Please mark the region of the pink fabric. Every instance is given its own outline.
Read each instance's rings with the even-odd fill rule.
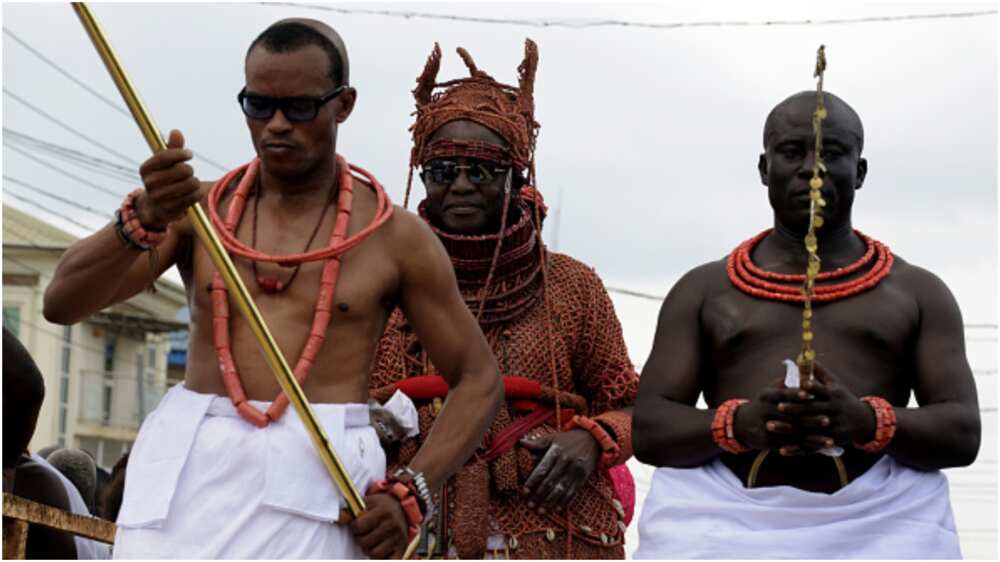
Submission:
[[[635,483],[632,475],[626,464],[620,464],[613,467],[608,470],[609,476],[612,482],[615,496],[621,503],[624,509],[625,514],[624,519],[626,526],[630,524],[634,514],[635,502],[636,497],[635,490]]]

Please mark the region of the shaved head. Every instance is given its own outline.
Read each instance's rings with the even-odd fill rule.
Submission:
[[[806,111],[810,114],[814,111],[816,103],[816,92],[807,90],[790,96],[775,106],[768,115],[765,124],[763,134],[763,145],[767,147],[769,138],[780,124]],[[848,129],[852,135],[857,138],[859,155],[863,149],[864,137],[863,125],[860,118],[853,108],[835,94],[828,92],[823,92],[824,102],[828,115],[836,118],[838,123]]]
[[[328,75],[335,86],[345,85],[349,84],[349,63],[346,47],[340,35],[331,27],[321,21],[305,18],[287,18],[274,23],[262,32],[251,44],[247,52],[247,57],[258,45],[271,52],[280,53],[294,51],[310,45],[318,46],[327,53],[330,64]]]

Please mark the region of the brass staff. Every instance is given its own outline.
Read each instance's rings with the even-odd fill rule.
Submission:
[[[267,327],[262,317],[200,204],[196,203],[187,209],[187,215],[194,226],[198,236],[208,251],[215,266],[221,274],[227,287],[249,324],[279,384],[302,421],[331,477],[346,500],[351,513],[356,517],[366,509],[363,498],[354,485],[307,400],[303,391]],[[125,101],[150,148],[154,153],[165,149],[166,145],[89,8],[83,2],[73,2],[72,5]]]
[[[812,345],[814,337],[812,326],[813,311],[812,300],[814,296],[815,282],[821,267],[816,230],[822,226],[824,221],[821,210],[826,204],[821,191],[824,182],[819,173],[827,171],[822,159],[823,139],[822,122],[827,116],[823,95],[823,79],[826,68],[825,45],[819,45],[813,77],[817,79],[816,92],[817,105],[812,120],[815,141],[814,150],[814,161],[810,183],[810,218],[808,230],[804,242],[808,254],[806,277],[801,290],[805,298],[802,319],[802,347],[796,362],[799,368],[800,387],[813,378],[815,363],[815,351]],[[749,473],[747,487],[752,488],[755,484],[760,467],[769,454],[769,450],[762,450],[754,460]],[[836,468],[841,487],[848,485],[848,476],[842,459],[838,456],[832,456]]]
[[[821,45],[818,49],[814,74],[817,79],[816,94],[817,105],[812,120],[815,138],[814,161],[810,183],[810,223],[804,242],[808,254],[806,276],[802,289],[805,298],[804,302],[802,328],[802,348],[797,360],[800,372],[800,388],[814,376],[815,352],[812,345],[814,335],[812,331],[812,319],[813,315],[812,300],[814,296],[815,282],[821,267],[816,230],[823,225],[822,209],[826,204],[821,191],[823,180],[820,175],[821,171],[825,172],[826,168],[822,160],[823,135],[822,130],[822,122],[827,116],[823,95],[823,78],[826,67],[825,46]]]

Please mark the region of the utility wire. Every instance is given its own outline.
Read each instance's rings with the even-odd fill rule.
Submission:
[[[97,210],[73,200],[68,199],[13,177],[3,174],[2,177],[6,182],[11,182],[36,192],[45,196],[76,208],[89,213],[102,219],[106,220],[112,217],[109,213]]]
[[[130,157],[102,143],[67,124],[12,92],[5,87],[1,91],[13,99],[17,101],[43,117],[71,133],[112,154],[122,159],[133,166],[138,167],[138,163]]]
[[[44,166],[48,169],[59,173],[96,190],[119,199],[124,198],[125,193],[118,193],[64,170],[60,167],[55,167],[26,151],[13,145],[5,143],[6,147],[20,154],[25,157],[38,163]]]
[[[132,116],[130,112],[120,104],[110,99],[71,74],[62,67],[38,51],[25,41],[16,35],[7,28],[3,26],[3,32],[35,56],[55,70],[130,120],[132,120]],[[229,169],[218,163],[196,152],[195,157],[223,172],[228,172]]]
[[[663,30],[686,28],[761,27],[816,25],[834,25],[921,20],[956,19],[996,15],[997,9],[963,12],[856,17],[852,18],[831,18],[746,21],[730,21],[724,20],[704,21],[648,22],[609,19],[584,19],[580,20],[560,19],[538,19],[498,18],[478,16],[469,16],[413,11],[402,11],[338,7],[334,5],[321,5],[292,2],[260,3],[265,6],[287,6],[325,11],[348,15],[368,15],[392,17],[406,19],[422,19],[546,28],[582,29],[615,27]]]
[[[664,296],[650,294],[632,290],[607,286],[606,288],[609,292],[621,294],[661,302],[664,300]]]
[[[23,196],[13,193],[8,190],[4,190],[4,197],[12,197],[24,203],[38,208],[43,211],[58,217],[83,229],[87,232],[92,232],[94,227],[83,224],[72,218],[57,212],[46,206]]]
[[[116,178],[133,182],[139,180],[139,175],[134,167],[130,168],[83,152],[34,137],[3,126],[4,141],[11,139],[18,142],[30,144],[35,147],[87,165],[103,169],[103,171],[117,173]]]
[[[65,70],[60,66],[34,48],[7,28],[3,26],[3,33],[7,35],[28,51],[47,64],[65,77],[73,82],[99,99],[116,111],[120,113],[126,117],[131,118],[131,114],[125,108],[111,100]]]
[[[35,145],[28,143],[24,143],[17,139],[12,140],[4,137],[4,146],[9,147],[15,147],[15,142],[20,142],[22,148],[46,153],[48,157],[70,164],[84,170],[103,176],[103,177],[132,185],[139,181],[137,177],[126,177],[122,172],[105,167],[102,163],[88,158],[82,153],[77,155],[64,153],[54,149],[40,145]],[[58,164],[53,163],[47,165],[54,166]]]

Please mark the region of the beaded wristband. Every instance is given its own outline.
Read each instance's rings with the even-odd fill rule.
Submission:
[[[749,401],[745,399],[731,399],[722,403],[716,411],[711,426],[711,431],[713,439],[717,445],[725,451],[734,454],[740,454],[753,450],[741,444],[737,441],[734,434],[733,426],[736,410]]]
[[[155,247],[162,243],[166,236],[166,231],[151,231],[143,227],[135,211],[134,204],[138,195],[145,190],[137,189],[129,194],[123,202],[119,210],[120,222],[119,232],[130,242],[140,249],[145,250]]]
[[[114,229],[117,236],[126,248],[131,249],[135,249],[141,251],[145,250],[130,238],[124,227],[124,222],[122,218],[121,210],[120,208],[115,210],[114,215],[115,220],[114,225]]]
[[[602,454],[600,460],[600,465],[606,468],[612,466],[620,455],[620,448],[603,427],[592,419],[582,416],[577,415],[572,418],[566,426],[566,430],[578,428],[588,431],[598,443],[602,450]]]
[[[893,438],[896,431],[896,414],[891,404],[886,400],[880,397],[874,396],[865,396],[860,399],[868,404],[874,411],[876,418],[876,423],[875,436],[873,440],[865,444],[854,443],[855,447],[860,449],[867,453],[878,453],[885,449]]]
[[[408,540],[412,541],[420,533],[420,526],[423,520],[416,498],[410,488],[400,482],[391,483],[383,479],[374,482],[368,490],[368,494],[379,493],[390,493],[393,497],[399,501],[404,513],[408,526]]]

